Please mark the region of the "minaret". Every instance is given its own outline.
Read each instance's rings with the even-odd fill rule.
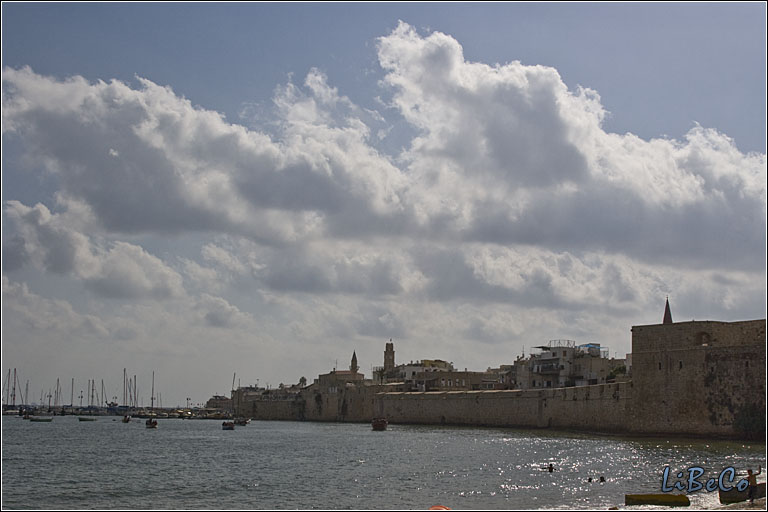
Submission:
[[[392,370],[395,366],[395,362],[394,345],[390,338],[390,342],[386,344],[386,348],[384,354],[384,371],[386,372]]]
[[[665,310],[663,320],[663,324],[672,324],[673,322],[670,309],[668,297],[667,295]]]
[[[353,351],[353,355],[351,360],[350,369],[351,372],[356,374],[359,368],[358,365],[355,351]]]

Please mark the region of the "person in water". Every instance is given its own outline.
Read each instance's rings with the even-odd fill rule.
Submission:
[[[604,476],[601,475],[599,480],[602,484],[603,483],[606,481]]]
[[[757,473],[753,473],[751,468],[747,470],[747,479],[749,486],[748,495],[750,503],[754,503],[754,500],[757,495],[757,491],[758,487],[757,482],[757,475],[761,474],[761,467],[760,465]]]
[[[550,463],[548,467],[548,470],[550,473],[554,471],[554,468],[552,463]]]

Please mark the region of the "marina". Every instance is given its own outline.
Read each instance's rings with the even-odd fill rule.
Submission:
[[[4,509],[312,509],[426,509],[438,503],[455,509],[605,509],[615,506],[624,509],[625,494],[658,494],[662,469],[669,465],[674,471],[705,463],[708,474],[733,465],[739,475],[749,468],[765,467],[765,445],[740,442],[650,438],[640,439],[537,430],[390,425],[382,432],[373,432],[370,423],[337,423],[256,421],[230,432],[222,431],[221,422],[159,419],[159,429],[148,432],[140,419],[124,424],[121,416],[105,416],[94,422],[80,423],[75,416],[56,417],[48,424],[32,424],[17,416],[3,416],[2,503]],[[690,493],[690,509],[709,509],[721,506],[716,492]],[[540,469],[552,463],[553,472]]]

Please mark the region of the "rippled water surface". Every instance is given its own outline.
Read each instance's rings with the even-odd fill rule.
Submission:
[[[95,422],[79,422],[75,416],[55,417],[52,423],[32,423],[17,417],[2,418],[2,506],[6,509],[423,509],[440,504],[456,509],[587,509],[623,506],[625,493],[660,493],[662,469],[669,465],[673,474],[694,465],[706,469],[705,479],[732,465],[741,474],[749,467],[765,466],[765,445],[736,442],[666,439],[634,439],[543,431],[390,425],[386,432],[372,432],[370,425],[297,422],[255,422],[232,431],[222,431],[220,420],[161,420],[158,430],[145,429],[142,419],[124,425],[118,417],[100,417]],[[718,493],[698,492],[690,496],[695,509],[716,506]],[[551,462],[556,467],[553,473],[543,470]],[[607,478],[605,483],[596,482],[601,474]]]

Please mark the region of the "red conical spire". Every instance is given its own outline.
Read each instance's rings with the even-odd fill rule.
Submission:
[[[673,322],[670,309],[668,297],[667,295],[665,310],[663,320],[663,324],[672,324]]]

